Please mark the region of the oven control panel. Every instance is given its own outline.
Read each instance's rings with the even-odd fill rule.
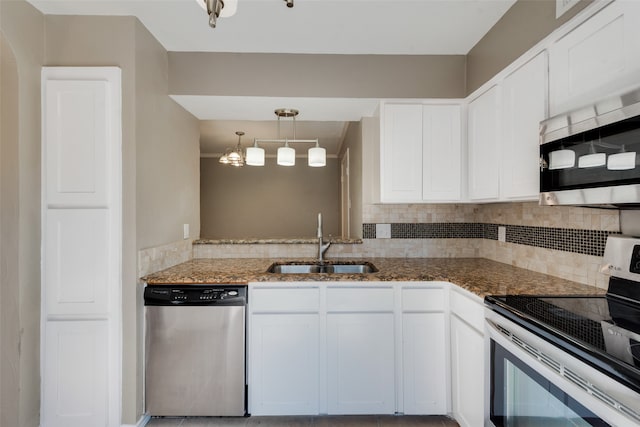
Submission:
[[[631,273],[633,273],[640,274],[640,245],[634,245],[632,252],[631,259],[631,261],[629,269]]]
[[[607,239],[604,256],[604,265],[601,271],[616,277],[622,278],[637,282],[640,282],[640,238],[617,235],[610,235]]]

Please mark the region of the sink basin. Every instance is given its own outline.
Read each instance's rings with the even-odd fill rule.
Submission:
[[[280,274],[314,274],[318,273],[337,274],[364,274],[376,272],[378,271],[374,265],[368,262],[359,262],[355,263],[326,263],[322,264],[318,263],[273,263],[266,272]]]

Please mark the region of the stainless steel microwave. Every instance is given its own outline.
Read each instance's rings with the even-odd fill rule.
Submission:
[[[621,95],[607,99],[595,104],[553,117],[542,122],[540,128],[541,139],[540,150],[540,205],[557,205],[604,206],[626,208],[640,208],[640,88]]]

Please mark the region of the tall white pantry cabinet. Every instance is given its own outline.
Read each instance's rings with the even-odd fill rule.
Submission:
[[[42,74],[42,270],[41,364],[42,374],[41,427],[119,426],[121,421],[121,243],[122,236],[121,177],[121,69],[114,67],[43,67]]]

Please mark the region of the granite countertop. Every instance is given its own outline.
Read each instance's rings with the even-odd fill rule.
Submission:
[[[265,272],[273,262],[314,261],[310,259],[255,259],[233,258],[231,259],[194,259],[167,269],[146,276],[141,279],[151,285],[174,284],[246,284],[250,282],[352,281],[445,281],[453,283],[479,296],[513,294],[560,295],[568,294],[601,295],[605,290],[536,272],[481,258],[365,258],[378,268],[379,272],[367,274],[275,274]],[[342,259],[331,259],[327,261],[344,263],[356,260]]]

